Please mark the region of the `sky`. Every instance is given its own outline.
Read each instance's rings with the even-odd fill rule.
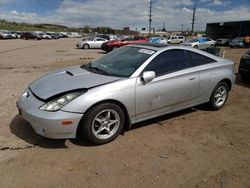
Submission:
[[[137,28],[144,27],[148,27],[148,14],[149,0],[0,0],[0,19],[19,22],[38,23],[44,23],[59,24],[74,27],[82,27],[87,25],[92,27],[105,26],[120,29],[124,27]],[[196,17],[195,30],[200,31],[205,30],[206,23],[245,20],[250,20],[250,0],[153,0],[152,15],[152,26],[159,29],[163,28],[165,21],[165,26],[167,30],[184,30],[191,29],[191,23],[194,4],[196,4]]]

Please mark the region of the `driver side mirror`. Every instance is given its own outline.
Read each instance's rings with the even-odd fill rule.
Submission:
[[[143,73],[142,77],[141,77],[144,82],[147,83],[152,81],[156,76],[155,72],[153,71],[147,71],[143,72]]]

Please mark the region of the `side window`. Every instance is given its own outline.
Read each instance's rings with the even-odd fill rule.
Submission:
[[[188,51],[188,54],[191,60],[192,67],[193,66],[198,66],[207,64],[211,63],[216,62],[215,60],[210,58],[194,52]]]
[[[166,74],[184,69],[190,67],[188,57],[187,59],[186,52],[182,50],[169,50],[164,52],[163,52],[153,59],[147,66],[144,70],[145,71],[154,71],[156,74],[156,76],[160,76]]]
[[[135,35],[134,40],[139,40],[139,38],[140,37],[136,36]]]
[[[101,38],[97,38],[99,39],[96,39],[96,41],[103,41],[105,40]]]
[[[134,37],[132,36],[128,36],[130,37],[127,37],[123,40],[126,41],[130,41],[134,40]]]

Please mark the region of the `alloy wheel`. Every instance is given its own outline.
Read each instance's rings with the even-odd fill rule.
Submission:
[[[92,133],[99,139],[108,139],[115,135],[119,128],[120,124],[120,117],[118,113],[115,110],[111,109],[105,109],[103,110],[97,114],[93,120],[92,125]]]

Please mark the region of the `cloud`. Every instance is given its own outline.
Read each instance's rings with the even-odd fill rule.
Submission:
[[[0,4],[2,4],[8,2],[8,0],[0,0]]]
[[[218,5],[222,5],[222,1],[220,0],[214,0],[213,3],[213,4]]]
[[[39,23],[50,23],[66,25],[76,27],[82,27],[86,25],[95,27],[100,26],[109,26],[115,28],[122,28],[127,26],[134,27],[148,27],[148,1],[142,0],[128,0],[124,1],[110,0],[88,0],[84,1],[72,0],[62,0],[58,8],[52,12],[50,12],[47,16],[39,15],[33,12],[20,12],[17,10],[12,10],[8,12],[0,12],[0,19],[3,19],[20,22]],[[165,21],[167,30],[177,30],[181,28],[181,24],[183,24],[185,30],[191,28],[192,10],[194,3],[192,0],[180,0],[176,1],[158,0],[154,0],[153,7],[153,27],[162,28],[164,20]],[[207,5],[211,3],[219,4],[215,6],[220,6],[221,0],[200,0],[201,4],[197,6],[196,16],[197,20],[196,21],[195,30],[205,30],[206,23],[211,22],[219,22],[235,20],[245,20],[250,18],[250,13],[249,11],[250,7],[234,7],[230,9],[224,10],[213,9],[212,7],[203,5],[203,3]],[[230,1],[222,1],[224,3]],[[0,0],[1,3],[5,0]]]

